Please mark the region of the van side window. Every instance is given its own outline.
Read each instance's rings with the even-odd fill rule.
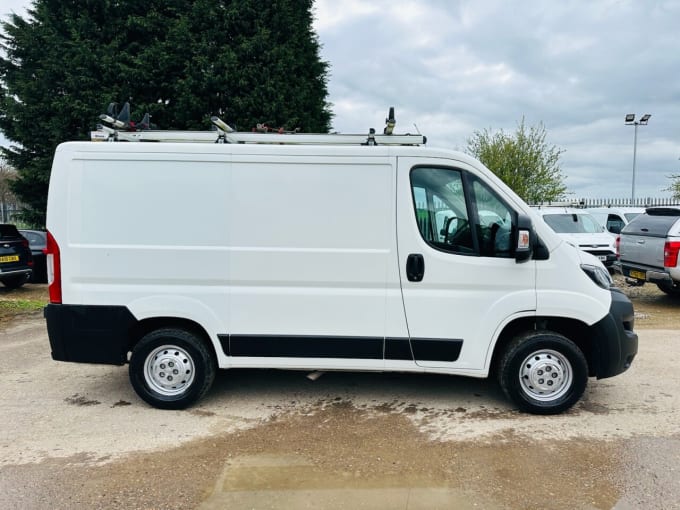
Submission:
[[[417,222],[421,233],[425,241],[437,248],[447,251],[466,254],[476,254],[465,198],[461,171],[456,170],[439,168],[419,168],[414,169],[411,174],[411,182]]]
[[[445,168],[415,167],[411,173],[411,184],[417,224],[424,240],[437,249],[458,254],[500,257],[514,257],[512,235],[516,219],[516,213],[502,202],[499,197],[480,180],[460,170]]]

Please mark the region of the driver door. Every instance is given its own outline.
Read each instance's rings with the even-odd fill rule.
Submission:
[[[485,370],[491,344],[504,324],[516,317],[535,314],[536,305],[535,282],[535,262],[516,263],[512,240],[517,224],[517,214],[501,191],[479,177],[478,173],[466,163],[447,160],[433,160],[424,164],[423,159],[398,158],[398,247],[402,295],[412,350],[417,364],[424,367],[450,368],[472,373]]]

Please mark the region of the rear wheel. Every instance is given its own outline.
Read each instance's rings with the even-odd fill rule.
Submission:
[[[671,283],[658,283],[657,285],[660,290],[667,294],[671,296],[680,297],[680,286],[676,281]]]
[[[140,397],[152,406],[163,409],[184,409],[202,398],[212,384],[216,370],[216,364],[212,351],[198,335],[182,329],[169,328],[156,330],[145,335],[134,348],[130,359],[129,374],[132,386]]]
[[[573,406],[581,397],[587,385],[588,371],[587,362],[582,352],[572,341],[561,335],[548,331],[532,331],[516,338],[509,344],[500,362],[498,374],[499,383],[507,396],[522,410],[536,414],[557,414]]]

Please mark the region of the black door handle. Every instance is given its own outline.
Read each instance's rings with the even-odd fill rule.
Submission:
[[[418,282],[423,279],[425,267],[424,262],[424,257],[420,254],[410,254],[407,259],[406,269],[407,277],[409,281]]]

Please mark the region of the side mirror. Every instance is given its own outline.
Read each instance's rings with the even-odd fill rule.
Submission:
[[[532,220],[528,215],[519,213],[518,216],[516,233],[514,238],[515,246],[515,259],[517,263],[522,263],[532,259],[535,260],[548,260],[550,256],[549,252],[546,246],[538,236],[533,228]]]
[[[522,263],[532,259],[533,245],[535,235],[531,218],[524,214],[519,214],[518,219],[514,242],[515,244],[515,259],[517,263]]]

